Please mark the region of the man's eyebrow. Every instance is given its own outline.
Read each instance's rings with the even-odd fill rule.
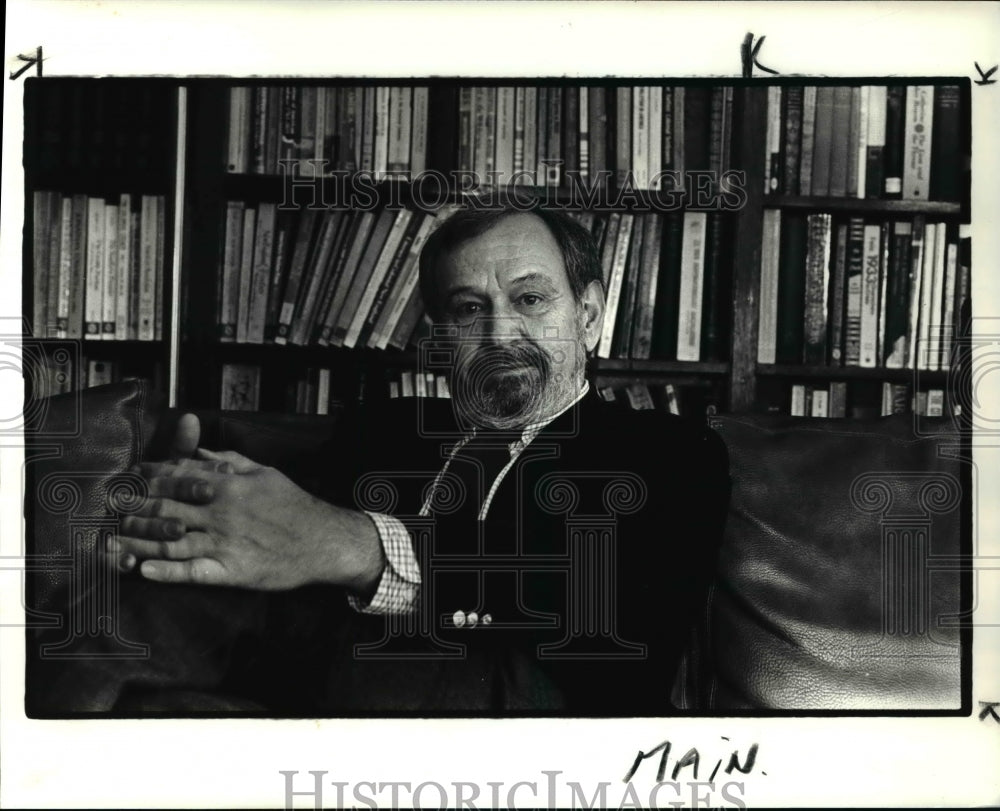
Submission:
[[[542,272],[534,271],[526,273],[511,280],[510,286],[526,282],[542,282],[552,287],[555,286],[549,275]]]

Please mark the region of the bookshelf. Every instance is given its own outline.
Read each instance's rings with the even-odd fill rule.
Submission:
[[[873,83],[783,80],[767,84],[734,81],[722,87],[693,82],[542,80],[519,85],[451,80],[397,83],[347,82],[121,80],[111,98],[139,94],[155,115],[119,132],[122,110],[104,100],[83,124],[73,92],[88,93],[111,80],[76,80],[80,92],[47,79],[30,83],[26,103],[25,313],[36,313],[37,267],[48,266],[31,218],[37,192],[103,198],[109,206],[124,192],[162,197],[160,332],[151,341],[82,339],[84,356],[112,366],[115,375],[152,374],[181,407],[214,408],[233,390],[262,410],[324,410],[331,401],[390,396],[418,386],[416,341],[428,328],[417,320],[411,335],[374,349],[394,302],[405,303],[407,256],[432,218],[470,192],[469,172],[492,173],[501,180],[534,171],[522,186],[549,204],[571,209],[598,238],[617,322],[590,365],[594,386],[638,406],[668,407],[671,397],[686,411],[787,411],[795,388],[847,387],[859,416],[878,413],[888,390],[914,381],[912,368],[886,368],[884,351],[872,367],[760,354],[766,257],[775,254],[773,222],[791,231],[827,218],[831,272],[840,225],[885,223],[891,237],[896,223],[940,223],[950,245],[968,218],[967,168],[959,157],[968,146],[969,86],[957,82],[957,110],[941,147],[959,155],[958,178],[941,198],[901,199],[856,191],[809,188],[802,149],[808,137],[788,119],[802,95],[839,103],[856,118],[863,95],[866,116],[895,91],[869,90]],[[293,320],[310,301],[316,318],[279,343],[273,295],[287,296],[287,279],[297,243],[303,241],[302,286]],[[355,347],[319,345],[324,308],[333,313],[334,301],[369,311],[365,326],[353,310]],[[85,144],[111,139],[104,164],[67,168],[51,156],[85,154]],[[141,170],[114,156],[129,143],[147,144],[158,159]],[[861,123],[845,123],[825,112],[833,138],[848,134],[847,154],[858,154]],[[701,326],[684,341],[682,294],[699,298],[701,311],[686,314]],[[277,279],[275,266],[283,267],[282,286],[267,289],[266,325],[246,309]],[[884,123],[895,141],[882,138],[887,160],[898,161],[901,148],[898,118]],[[702,258],[694,292],[681,277],[695,243]],[[919,387],[946,387],[947,370],[919,370]],[[366,263],[379,284],[369,290],[348,277]],[[727,184],[697,177],[701,168],[742,174]],[[307,171],[292,181],[275,173],[282,158]],[[679,184],[669,174],[654,183],[656,169],[688,171]],[[424,171],[421,183],[396,177],[408,170]],[[382,217],[382,251],[369,249]],[[329,276],[309,281],[324,261]],[[431,378],[421,383],[431,397],[437,386]],[[607,182],[586,185],[603,170]],[[628,168],[638,184],[621,183]],[[773,272],[787,275],[785,256]],[[308,235],[302,222],[313,207]]]

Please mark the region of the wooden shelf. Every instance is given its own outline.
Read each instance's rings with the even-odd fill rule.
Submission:
[[[955,217],[962,214],[962,205],[956,202],[906,200],[896,199],[863,199],[843,197],[773,195],[763,197],[763,207],[829,211],[861,214],[868,213],[888,214],[895,213],[911,215],[921,214],[930,216]]]
[[[788,364],[765,365],[760,363],[757,367],[757,374],[763,377],[784,377],[793,378],[859,380],[883,380],[891,382],[909,382],[916,379],[924,383],[944,384],[949,376],[949,371],[936,371],[905,369],[865,368],[852,366],[844,367],[816,366],[807,366]]]
[[[729,364],[722,362],[699,362],[655,360],[619,359],[600,359],[593,360],[592,365],[594,372],[602,375],[609,374],[675,375],[715,375],[719,376],[727,374],[729,370]]]

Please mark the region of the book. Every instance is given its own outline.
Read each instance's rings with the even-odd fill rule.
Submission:
[[[816,89],[815,119],[811,169],[810,196],[829,196],[831,192],[831,166],[835,107],[835,87],[821,86]]]
[[[899,199],[902,194],[903,154],[904,127],[906,100],[906,87],[894,84],[886,89],[886,113],[885,146],[883,153],[884,177],[883,196],[888,199]]]
[[[811,195],[813,167],[816,113],[817,92],[818,88],[814,86],[807,86],[803,88],[802,105],[801,152],[799,167],[799,179],[798,194],[804,196]]]
[[[273,261],[273,249],[276,221],[276,207],[274,203],[262,202],[258,204],[249,296],[247,326],[245,340],[250,343],[262,344],[264,337],[270,279]]]
[[[831,366],[842,366],[844,362],[844,331],[846,279],[848,228],[846,224],[840,222],[837,226],[833,255],[828,298],[829,303],[828,318],[829,329],[828,333],[829,361]]]
[[[702,325],[700,359],[707,361],[720,361],[727,356],[728,324],[731,302],[726,301],[729,290],[730,252],[731,241],[727,228],[730,218],[718,212],[708,212],[707,219],[703,280]]]
[[[116,308],[117,302],[119,242],[118,231],[118,204],[106,203],[104,209],[105,215],[102,264],[104,268],[102,297],[101,340],[116,340]]]
[[[940,354],[942,342],[944,281],[947,250],[946,229],[945,223],[934,223],[933,254],[930,299],[930,310],[928,318],[928,339],[925,368],[931,371],[940,369]]]
[[[250,87],[231,87],[229,91],[229,109],[228,130],[227,171],[231,173],[247,173],[249,165],[249,149]]]
[[[958,243],[948,240],[946,250],[943,287],[941,344],[939,348],[939,369],[948,370],[952,364],[952,350],[955,333],[955,327],[957,320],[954,308],[958,268]]]
[[[848,155],[850,116],[852,89],[850,87],[838,86],[833,89],[832,128],[830,134],[830,174],[828,195],[842,197],[846,195],[848,162],[855,159],[853,155]]]
[[[682,246],[678,322],[678,338],[677,359],[681,361],[696,361],[700,359],[701,342],[702,296],[704,278],[707,213],[687,211],[684,215],[684,228]]]
[[[166,308],[165,299],[165,275],[166,215],[166,199],[161,195],[154,196],[156,208],[155,269],[154,335],[154,339],[158,341],[163,339],[163,322]]]
[[[562,135],[563,87],[550,87],[548,93],[548,127],[547,131],[548,139],[547,153],[548,161],[546,165],[545,185],[551,187],[557,187],[562,183],[564,158],[562,147]]]
[[[322,344],[326,320],[339,290],[344,290],[347,283],[343,278],[350,275],[347,262],[361,227],[364,223],[364,215],[370,213],[357,210],[346,210],[336,234],[327,269],[317,295],[317,304],[310,311],[306,320],[302,327],[304,343],[316,342]]]
[[[243,217],[241,247],[238,281],[237,310],[236,343],[243,343],[247,342],[247,334],[249,318],[250,300],[253,273],[254,237],[256,218],[256,210],[248,207],[243,210]]]
[[[85,281],[84,337],[88,339],[100,339],[103,312],[105,213],[105,203],[103,199],[91,196],[87,201],[86,254]]]
[[[636,296],[635,317],[629,356],[636,359],[648,359],[651,355],[653,328],[660,260],[660,250],[663,225],[660,214],[651,213],[644,216],[644,225],[641,260]]]
[[[264,342],[274,343],[278,328],[288,262],[294,237],[294,218],[292,212],[282,211],[276,217],[274,237],[272,266],[270,271],[264,332]]]
[[[636,305],[644,235],[646,215],[635,213],[626,267],[623,279],[611,348],[611,357],[628,359],[631,348],[633,328],[636,317]]]
[[[776,360],[780,246],[781,242],[781,209],[765,208],[763,212],[761,257],[759,278],[760,282],[758,302],[758,329],[757,362],[761,364],[774,364]]]
[[[865,183],[859,190],[859,195],[868,198],[880,198],[884,193],[886,177],[885,172],[885,155],[888,87],[884,86],[872,86],[868,89],[869,95],[869,112],[867,124],[867,137]]]
[[[508,182],[514,184],[523,183],[523,175],[525,168],[524,154],[525,122],[526,115],[525,104],[526,87],[520,86],[514,89],[514,116],[512,162],[513,175]]]
[[[580,120],[579,93],[577,88],[569,87],[561,89],[562,95],[562,106],[559,127],[561,135],[561,153],[562,163],[560,179],[560,183],[568,184],[572,182],[569,178],[574,177],[579,178],[580,164]]]
[[[777,194],[785,185],[782,173],[783,164],[781,150],[782,137],[783,133],[782,124],[782,90],[781,86],[769,85],[767,89],[767,102],[764,163],[764,194]]]
[[[791,388],[790,416],[806,416],[806,386],[803,384],[793,384]]]
[[[357,129],[360,135],[359,153],[360,157],[360,171],[377,179],[375,163],[375,135],[377,107],[379,97],[374,86],[361,88],[357,96],[358,105],[356,109],[361,124]],[[384,100],[387,105],[387,96]]]
[[[912,238],[912,223],[905,221],[894,221],[892,227],[885,310],[885,368],[900,369],[907,367],[907,361],[911,274],[910,249]]]
[[[634,183],[637,188],[649,188],[650,182],[650,177],[648,157],[649,151],[649,135],[647,123],[647,112],[649,96],[649,88],[642,86],[634,86],[631,93],[632,97],[631,152],[630,163],[634,179]]]
[[[870,101],[870,86],[851,87],[850,130],[847,154],[847,176],[846,195],[850,197],[864,197],[866,178],[867,152],[867,136]]]
[[[389,119],[387,129],[387,171],[389,176],[404,177],[409,173],[412,117],[412,87],[391,87],[389,91]]]
[[[88,199],[86,195],[74,194],[72,198],[72,210],[70,242],[71,247],[67,257],[70,266],[66,339],[84,339],[84,317],[86,286],[86,276],[88,253]]]
[[[652,396],[648,388],[645,384],[636,382],[629,384],[626,388],[626,394],[631,408],[638,410],[651,410],[655,408]]]
[[[139,341],[155,340],[156,280],[157,226],[156,196],[143,194],[141,201],[139,287],[139,308],[138,337]]]
[[[829,416],[828,390],[818,387],[812,388],[811,409],[810,416],[816,418],[825,418]]]
[[[926,416],[931,417],[940,417],[944,416],[944,391],[941,389],[927,389]]]
[[[860,366],[861,350],[861,328],[862,294],[865,267],[864,263],[865,249],[865,226],[862,218],[851,218],[848,223],[846,257],[846,283],[844,333],[844,366]]]
[[[259,410],[261,369],[258,365],[226,363],[222,365],[220,409],[224,410],[255,411]]]
[[[806,216],[797,213],[783,212],[780,231],[779,266],[776,362],[780,364],[792,364],[801,363],[803,353],[805,285],[808,238],[808,224]]]
[[[369,111],[366,107],[366,115],[373,117],[372,152],[372,165],[371,170],[376,180],[384,180],[389,172],[389,148],[390,88],[381,86],[374,88],[374,107]]]
[[[534,186],[538,184],[537,173],[537,156],[539,136],[539,131],[537,127],[538,115],[538,88],[527,86],[524,90],[524,118],[523,171],[518,180],[518,184]]]
[[[319,321],[319,330],[316,341],[321,346],[329,345],[332,335],[361,259],[376,221],[376,214],[371,211],[361,212],[357,222],[357,228],[352,236],[350,245],[332,291],[326,308]]]
[[[686,135],[685,131],[686,103],[686,89],[682,87],[673,87],[672,92],[671,121],[671,167],[678,177],[682,178],[687,166],[685,162],[685,149]]]
[[[66,195],[61,201],[59,240],[59,279],[55,312],[56,338],[68,338],[70,312],[70,302],[73,280],[73,246],[74,198]]]
[[[314,236],[319,218],[317,210],[306,208],[301,211],[294,247],[285,282],[282,302],[279,312],[278,323],[274,339],[276,344],[285,344],[288,340],[303,278],[313,245]]]
[[[396,349],[402,350],[406,348],[424,311],[424,307],[419,288],[415,285],[401,312],[387,345]]]
[[[224,229],[222,267],[219,276],[219,304],[217,313],[218,339],[222,342],[235,341],[238,321],[238,299],[240,264],[243,252],[242,248],[244,213],[245,204],[241,201],[228,201]]]
[[[32,195],[32,230],[33,234],[32,253],[32,312],[31,331],[37,338],[46,335],[47,308],[50,273],[50,235],[51,199],[56,193],[35,190]],[[55,284],[59,284],[57,273]]]
[[[929,199],[930,185],[930,160],[931,156],[934,101],[933,86],[908,86],[906,94],[906,100],[904,124],[902,199],[923,200]]]
[[[474,171],[474,155],[473,151],[474,137],[474,98],[476,91],[473,87],[460,87],[459,91],[458,130],[458,145],[457,166],[460,172],[467,174]]]
[[[615,183],[620,188],[625,186],[631,180],[634,186],[634,177],[631,164],[632,158],[632,123],[631,112],[633,108],[631,87],[617,87],[615,93],[616,122],[615,139]]]
[[[906,368],[917,369],[917,356],[920,345],[921,315],[923,308],[924,289],[927,284],[923,279],[924,256],[924,242],[926,228],[923,216],[917,215],[913,221],[911,230],[910,253],[909,299],[908,312]]]
[[[881,239],[881,230],[878,225],[866,224],[864,228],[864,241],[863,268],[861,282],[860,345],[859,366],[873,368],[878,365],[879,290],[880,286]]]
[[[618,309],[625,273],[634,220],[634,215],[630,213],[622,213],[618,232],[615,244],[606,302],[604,323],[602,329],[602,333],[597,352],[597,357],[610,358]]]
[[[831,381],[829,386],[828,409],[828,416],[831,418],[845,418],[847,413],[847,381]]]
[[[891,234],[888,222],[881,222],[880,227],[880,252],[879,275],[878,310],[877,351],[877,364],[881,366],[885,365],[885,332],[886,310],[887,288]]]
[[[613,211],[608,218],[601,250],[601,264],[605,291],[610,290],[610,282],[613,266],[618,233],[620,228],[622,213]]]
[[[798,194],[800,184],[800,167],[802,148],[803,108],[804,88],[800,86],[783,87],[782,106],[782,120],[784,124],[781,146],[781,171],[779,192],[788,195]]]
[[[117,282],[115,300],[115,340],[125,340],[131,337],[129,333],[131,290],[133,272],[132,263],[132,244],[136,238],[132,231],[132,195],[128,193],[121,193],[117,208],[118,221],[117,228],[118,234],[117,249]]]
[[[591,185],[606,184],[608,167],[608,128],[607,89],[603,87],[591,87],[587,89],[588,99],[587,104],[589,144],[588,157],[588,178]]]
[[[501,185],[511,184],[514,171],[515,111],[515,87],[502,87],[497,89],[496,133],[495,138],[494,169],[497,173],[497,182]]]
[[[658,282],[653,325],[653,345],[650,351],[653,357],[669,360],[675,360],[677,356],[680,290],[681,258],[684,220],[681,212],[670,212],[664,215],[665,219],[661,240],[660,259],[660,273]]]
[[[286,339],[287,343],[306,346],[311,334],[311,323],[322,296],[322,289],[331,276],[337,243],[345,213],[344,209],[336,209],[322,212],[315,248],[304,270],[291,322]]]
[[[931,140],[929,192],[931,199],[949,201],[960,201],[963,185],[961,106],[961,89],[954,85],[944,85],[933,88],[933,126]]]
[[[824,365],[827,360],[827,323],[830,256],[831,216],[827,214],[810,214],[807,221],[808,238],[805,268],[804,311],[803,332],[804,336],[802,361],[808,365]]]
[[[649,180],[647,187],[653,190],[658,190],[661,186],[662,173],[664,168],[663,147],[663,87],[651,86],[646,89],[648,94],[647,107],[647,127],[648,137],[647,156]]]

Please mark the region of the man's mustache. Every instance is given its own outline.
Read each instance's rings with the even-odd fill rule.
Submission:
[[[459,364],[459,373],[471,380],[484,380],[495,375],[510,371],[521,370],[527,367],[537,369],[543,380],[547,380],[551,367],[551,362],[547,353],[536,343],[530,340],[520,340],[513,342],[481,345],[466,356]]]

